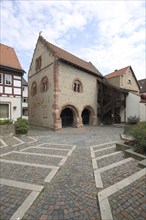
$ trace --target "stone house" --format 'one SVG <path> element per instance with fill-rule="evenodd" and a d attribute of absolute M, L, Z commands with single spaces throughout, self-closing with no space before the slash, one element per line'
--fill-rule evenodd
<path fill-rule="evenodd" d="M 40 35 L 37 41 L 30 67 L 28 75 L 29 91 L 29 119 L 30 123 L 37 125 L 48 127 L 55 130 L 61 129 L 61 128 L 66 126 L 79 127 L 86 125 L 96 125 L 102 123 L 112 123 L 119 122 L 118 117 L 114 117 L 114 115 L 118 115 L 121 108 L 125 110 L 126 106 L 125 103 L 127 91 L 118 88 L 108 83 L 107 81 L 91 62 L 87 62 L 54 45 L 47 41 Z"/>
<path fill-rule="evenodd" d="M 117 70 L 116 70 L 113 72 L 109 74 L 105 75 L 105 77 L 108 81 L 111 84 L 118 87 L 119 88 L 126 89 L 136 94 L 139 94 L 139 85 L 133 70 L 131 66 L 128 66 L 121 69 Z"/>
<path fill-rule="evenodd" d="M 65 126 L 81 127 L 85 124 L 95 125 L 98 123 L 97 112 L 97 79 L 101 80 L 104 78 L 101 74 L 94 66 L 91 62 L 87 62 L 79 58 L 48 42 L 41 36 L 39 36 L 33 56 L 28 75 L 29 79 L 29 121 L 34 124 L 52 128 L 52 129 L 57 130 Z"/>
<path fill-rule="evenodd" d="M 14 49 L 6 45 L 2 44 L 0 44 L 0 119 L 9 119 L 14 121 L 18 118 L 22 116 L 22 82 L 23 76 L 25 72 L 22 68 L 19 61 Z"/>

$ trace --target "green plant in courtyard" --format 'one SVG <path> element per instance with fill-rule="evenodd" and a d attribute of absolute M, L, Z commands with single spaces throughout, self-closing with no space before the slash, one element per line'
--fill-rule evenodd
<path fill-rule="evenodd" d="M 135 115 L 136 116 L 131 116 L 127 118 L 128 124 L 133 124 L 131 125 L 136 124 L 140 121 L 140 118 L 139 118 Z"/>
<path fill-rule="evenodd" d="M 20 118 L 18 118 L 14 125 L 15 125 L 15 133 L 18 134 L 27 134 L 29 129 L 29 125 L 28 120 Z"/>
<path fill-rule="evenodd" d="M 0 120 L 0 125 L 12 124 L 12 121 L 8 119 L 4 119 L 6 120 Z"/>
<path fill-rule="evenodd" d="M 138 126 L 136 126 L 132 129 L 130 133 L 131 133 L 131 134 L 135 139 L 135 144 L 134 144 L 136 152 L 143 153 L 141 154 L 146 154 L 146 122 L 141 122 L 136 125 Z"/>

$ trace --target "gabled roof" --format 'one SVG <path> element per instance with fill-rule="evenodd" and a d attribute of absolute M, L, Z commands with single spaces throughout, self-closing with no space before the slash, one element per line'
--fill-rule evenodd
<path fill-rule="evenodd" d="M 124 74 L 129 67 L 130 69 L 130 66 L 126 66 L 128 67 L 125 67 L 119 70 L 115 70 L 115 71 L 106 75 L 105 74 L 105 78 L 110 79 L 110 78 L 114 78 L 120 76 Z"/>
<path fill-rule="evenodd" d="M 9 68 L 18 70 L 24 72 L 24 71 L 21 66 L 17 56 L 14 49 L 13 48 L 3 44 L 0 44 L 0 64 L 1 66 Z"/>
<path fill-rule="evenodd" d="M 140 89 L 140 93 L 146 93 L 146 78 L 144 79 L 138 80 L 138 82 Z"/>
<path fill-rule="evenodd" d="M 87 62 L 81 59 L 66 51 L 45 40 L 42 36 L 39 36 L 38 40 L 40 39 L 53 54 L 56 57 L 60 59 L 60 60 L 71 64 L 74 65 L 79 68 L 84 69 L 84 70 L 97 75 L 98 76 L 102 77 L 103 78 L 102 74 L 101 74 L 91 62 Z"/>

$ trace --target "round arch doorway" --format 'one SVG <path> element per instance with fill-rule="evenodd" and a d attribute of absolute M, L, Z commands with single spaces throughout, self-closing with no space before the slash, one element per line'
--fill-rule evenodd
<path fill-rule="evenodd" d="M 68 108 L 63 109 L 61 113 L 60 117 L 62 121 L 62 127 L 73 127 L 74 117 L 73 112 L 70 108 L 66 107 Z"/>
<path fill-rule="evenodd" d="M 82 115 L 82 121 L 83 125 L 89 125 L 90 121 L 90 109 L 89 111 L 86 107 L 83 111 L 81 117 Z"/>

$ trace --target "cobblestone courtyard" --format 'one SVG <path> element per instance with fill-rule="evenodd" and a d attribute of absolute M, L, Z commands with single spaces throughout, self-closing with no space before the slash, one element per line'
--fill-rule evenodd
<path fill-rule="evenodd" d="M 135 219 L 142 220 L 146 219 L 146 209 L 145 168 L 138 167 L 138 161 L 132 158 L 126 158 L 122 151 L 117 151 L 114 142 L 121 142 L 120 135 L 124 129 L 110 126 L 104 126 L 102 127 L 86 127 L 77 129 L 73 128 L 66 128 L 57 132 L 49 131 L 45 129 L 34 127 L 30 130 L 28 136 L 11 137 L 1 138 L 1 174 L 0 189 L 1 197 L 0 220 L 15 220 L 19 219 L 28 220 L 105 220 L 131 220 Z M 110 143 L 109 145 L 104 143 Z"/>

